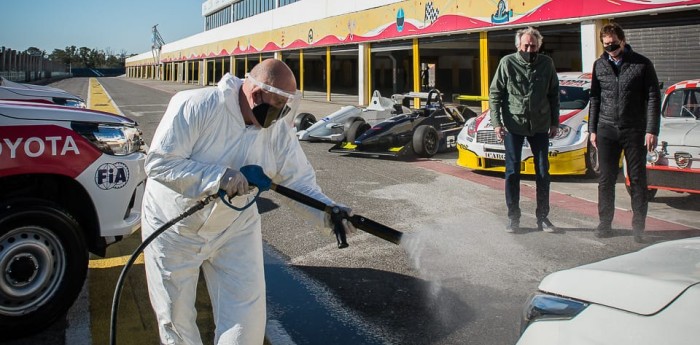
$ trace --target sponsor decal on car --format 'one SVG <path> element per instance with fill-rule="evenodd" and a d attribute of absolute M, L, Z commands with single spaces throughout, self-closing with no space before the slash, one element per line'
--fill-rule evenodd
<path fill-rule="evenodd" d="M 485 153 L 485 157 L 489 159 L 492 159 L 505 160 L 505 153 L 499 152 L 492 152 L 486 151 Z"/>
<path fill-rule="evenodd" d="M 124 163 L 120 162 L 114 163 L 106 163 L 99 166 L 95 174 L 95 182 L 98 187 L 104 190 L 115 189 L 119 189 L 123 187 L 128 183 L 129 177 L 129 169 Z"/>
<path fill-rule="evenodd" d="M 49 136 L 45 137 L 30 137 L 26 138 L 20 137 L 12 139 L 8 138 L 3 138 L 0 144 L 0 156 L 2 156 L 4 151 L 8 152 L 10 159 L 15 159 L 19 150 L 21 155 L 32 158 L 41 156 L 46 153 L 52 156 L 63 156 L 70 152 L 79 155 L 79 150 L 75 142 L 71 136 Z"/>

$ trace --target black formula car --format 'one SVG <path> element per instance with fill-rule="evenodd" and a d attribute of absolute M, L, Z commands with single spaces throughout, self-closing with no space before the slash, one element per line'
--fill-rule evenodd
<path fill-rule="evenodd" d="M 466 107 L 443 104 L 441 92 L 434 89 L 426 93 L 410 93 L 392 96 L 402 98 L 401 102 L 419 99 L 421 104 L 425 104 L 422 108 L 414 109 L 407 113 L 394 116 L 386 120 L 371 126 L 361 121 L 355 122 L 349 127 L 346 135 L 347 141 L 341 142 L 332 147 L 329 152 L 357 154 L 355 155 L 400 157 L 411 155 L 428 158 L 440 152 L 456 149 L 456 139 L 465 122 L 464 113 L 474 113 Z"/>

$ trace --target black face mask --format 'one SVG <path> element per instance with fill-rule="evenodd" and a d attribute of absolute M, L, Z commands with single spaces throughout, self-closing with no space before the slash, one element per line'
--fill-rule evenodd
<path fill-rule="evenodd" d="M 520 56 L 526 61 L 530 63 L 532 63 L 536 60 L 537 56 L 537 52 L 529 52 L 519 51 Z"/>
<path fill-rule="evenodd" d="M 609 53 L 617 50 L 622 46 L 618 44 L 612 44 L 608 46 L 606 46 L 605 45 L 604 50 Z"/>
<path fill-rule="evenodd" d="M 259 124 L 264 128 L 269 127 L 276 118 L 272 119 L 271 116 L 268 116 L 270 108 L 270 105 L 267 103 L 262 103 L 257 105 L 252 108 L 252 112 L 256 119 Z"/>

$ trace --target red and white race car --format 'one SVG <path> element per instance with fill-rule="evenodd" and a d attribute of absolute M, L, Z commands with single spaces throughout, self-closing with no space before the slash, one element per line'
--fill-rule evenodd
<path fill-rule="evenodd" d="M 141 218 L 141 202 L 145 186 L 143 140 L 135 122 L 127 118 L 107 113 L 61 106 L 12 101 L 0 101 L 0 332 L 2 339 L 27 335 L 47 326 L 63 315 L 72 304 L 83 286 L 88 266 L 88 252 L 104 256 L 106 247 L 139 229 Z"/>
<path fill-rule="evenodd" d="M 13 82 L 0 76 L 0 100 L 11 100 L 61 105 L 80 108 L 86 108 L 86 103 L 81 97 L 57 88 L 47 86 L 27 84 Z"/>
<path fill-rule="evenodd" d="M 549 156 L 550 168 L 549 172 L 553 175 L 579 175 L 586 174 L 594 177 L 598 172 L 597 153 L 588 140 L 588 120 L 591 74 L 578 72 L 558 73 L 560 88 L 560 122 L 559 129 L 555 137 L 550 140 Z M 468 120 L 458 136 L 457 141 L 459 156 L 456 164 L 474 170 L 505 172 L 505 152 L 504 145 L 498 141 L 490 121 L 490 112 L 486 111 L 479 116 Z M 521 174 L 535 174 L 534 158 L 526 140 L 522 152 Z"/>
<path fill-rule="evenodd" d="M 700 79 L 680 82 L 671 86 L 666 90 L 661 110 L 661 123 L 657 150 L 647 155 L 647 175 L 650 199 L 654 197 L 657 190 L 669 190 L 682 193 L 700 193 Z M 625 175 L 626 184 L 629 188 L 629 178 Z"/>

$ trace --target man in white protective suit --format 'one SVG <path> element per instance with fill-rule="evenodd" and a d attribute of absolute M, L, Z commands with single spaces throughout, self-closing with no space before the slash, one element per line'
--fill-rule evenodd
<path fill-rule="evenodd" d="M 216 344 L 263 345 L 266 320 L 266 303 L 261 228 L 261 220 L 246 178 L 239 170 L 246 165 L 259 165 L 266 176 L 252 176 L 258 179 L 267 179 L 329 204 L 334 204 L 317 185 L 315 174 L 294 133 L 292 123 L 300 97 L 292 71 L 281 60 L 267 59 L 256 65 L 244 80 L 226 73 L 217 86 L 180 92 L 172 98 L 155 134 L 144 166 L 148 176 L 143 205 L 142 238 L 146 238 L 164 224 L 180 215 L 205 197 L 224 190 L 235 207 L 251 206 L 239 212 L 218 200 L 166 230 L 145 249 L 145 265 L 150 299 L 157 318 L 161 343 L 166 344 L 203 344 L 196 324 L 195 296 L 200 267 L 204 273 L 213 309 Z M 305 213 L 321 227 L 332 227 L 330 219 L 324 213 L 291 201 L 290 205 Z M 350 222 L 342 221 L 345 233 L 355 231 Z M 351 216 L 353 211 L 343 206 Z"/>

